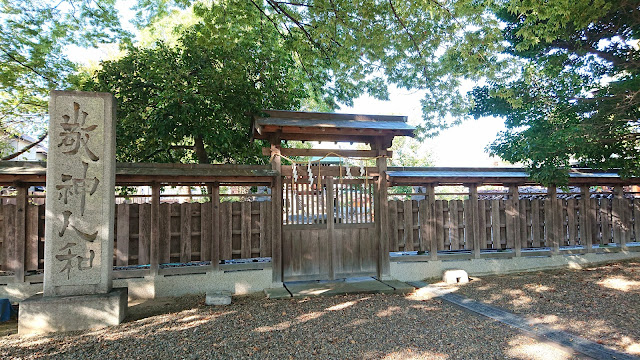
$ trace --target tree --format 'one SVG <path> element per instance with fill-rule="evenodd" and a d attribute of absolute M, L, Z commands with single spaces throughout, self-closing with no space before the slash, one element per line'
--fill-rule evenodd
<path fill-rule="evenodd" d="M 476 117 L 491 115 L 505 117 L 507 128 L 489 148 L 491 152 L 511 162 L 521 162 L 528 166 L 535 177 L 542 182 L 564 184 L 567 180 L 567 169 L 574 165 L 605 169 L 619 169 L 622 176 L 640 176 L 640 54 L 638 47 L 640 28 L 640 8 L 637 1 L 617 0 L 595 0 L 589 1 L 544 3 L 524 1 L 510 1 L 496 12 L 505 24 L 504 37 L 508 42 L 507 52 L 522 69 L 514 78 L 474 89 L 473 93 L 477 105 L 472 112 Z"/>
<path fill-rule="evenodd" d="M 51 2 L 32 0 L 1 0 L 2 16 L 0 20 L 0 124 L 2 132 L 12 132 L 11 126 L 18 122 L 30 123 L 34 121 L 34 115 L 45 116 L 47 109 L 49 90 L 66 88 L 70 86 L 69 78 L 76 72 L 76 65 L 69 60 L 65 53 L 70 45 L 86 47 L 103 42 L 114 42 L 127 39 L 129 34 L 121 29 L 117 13 L 114 7 L 115 0 L 94 1 L 84 0 L 64 0 Z M 35 131 L 43 132 L 47 129 L 42 128 Z"/>
<path fill-rule="evenodd" d="M 177 46 L 171 47 L 161 42 L 150 48 L 130 48 L 128 54 L 119 60 L 105 62 L 92 80 L 83 86 L 88 90 L 112 92 L 117 99 L 119 112 L 117 130 L 118 143 L 117 156 L 119 161 L 195 162 L 262 163 L 261 142 L 249 143 L 251 117 L 266 108 L 297 109 L 309 95 L 307 91 L 309 84 L 301 69 L 296 66 L 290 52 L 282 46 L 282 39 L 258 17 L 239 27 L 225 15 L 216 17 L 211 17 L 207 24 L 200 23 L 186 30 L 178 40 Z"/>

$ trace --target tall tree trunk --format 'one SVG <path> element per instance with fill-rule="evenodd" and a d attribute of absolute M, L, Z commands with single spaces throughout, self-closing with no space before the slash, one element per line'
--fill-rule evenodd
<path fill-rule="evenodd" d="M 204 141 L 202 136 L 197 136 L 195 139 L 194 147 L 198 161 L 199 163 L 203 164 L 207 164 L 209 163 L 209 159 L 204 146 Z"/>

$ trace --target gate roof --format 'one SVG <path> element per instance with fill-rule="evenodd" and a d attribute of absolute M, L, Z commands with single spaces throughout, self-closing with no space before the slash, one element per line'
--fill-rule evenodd
<path fill-rule="evenodd" d="M 257 139 L 268 139 L 272 135 L 276 134 L 283 140 L 330 141 L 369 142 L 376 138 L 391 138 L 395 136 L 409 136 L 413 137 L 414 127 L 407 124 L 407 116 L 347 114 L 308 112 L 300 112 L 273 110 L 265 110 L 265 116 L 253 118 L 253 137 Z"/>

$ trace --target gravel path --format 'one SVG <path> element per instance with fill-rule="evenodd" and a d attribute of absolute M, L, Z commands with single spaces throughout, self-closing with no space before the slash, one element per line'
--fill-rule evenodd
<path fill-rule="evenodd" d="M 502 276 L 483 277 L 463 286 L 458 287 L 457 293 L 528 317 L 557 329 L 564 330 L 593 341 L 633 355 L 640 355 L 640 259 L 592 267 L 579 270 L 560 270 Z"/>
<path fill-rule="evenodd" d="M 414 296 L 388 295 L 350 295 L 305 299 L 275 300 L 253 297 L 236 298 L 231 306 L 214 308 L 203 305 L 203 297 L 197 296 L 155 300 L 148 303 L 132 306 L 127 322 L 118 326 L 102 330 L 33 337 L 7 336 L 0 338 L 0 359 L 15 359 L 60 358 L 65 359 L 165 359 L 251 358 L 268 359 L 306 358 L 333 359 L 353 358 L 374 359 L 577 359 L 581 357 L 523 335 L 502 324 L 471 314 L 436 299 L 425 299 Z"/>

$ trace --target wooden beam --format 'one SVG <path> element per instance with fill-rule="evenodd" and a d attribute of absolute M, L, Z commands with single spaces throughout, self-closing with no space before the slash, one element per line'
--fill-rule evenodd
<path fill-rule="evenodd" d="M 26 220 L 28 200 L 28 186 L 19 183 L 15 185 L 17 189 L 15 215 L 15 228 L 14 251 L 13 250 L 14 259 L 9 259 L 9 261 L 12 265 L 10 270 L 14 271 L 14 276 L 17 282 L 22 283 L 25 279 L 25 255 L 26 233 Z"/>
<path fill-rule="evenodd" d="M 363 150 L 341 149 L 306 149 L 286 148 L 281 149 L 281 154 L 288 157 L 293 156 L 323 157 L 328 155 L 333 156 L 365 158 L 372 158 L 378 156 L 378 151 L 374 150 Z M 262 148 L 263 155 L 267 156 L 271 156 L 271 152 L 270 148 Z M 387 151 L 385 156 L 392 157 L 393 153 L 392 151 Z"/>
<path fill-rule="evenodd" d="M 212 219 L 211 217 L 212 229 L 211 258 L 211 264 L 213 270 L 219 270 L 220 254 L 220 237 L 221 233 L 220 224 L 220 187 L 218 183 L 213 183 L 211 187 Z"/>
<path fill-rule="evenodd" d="M 472 226 L 470 230 L 468 227 L 469 234 L 468 241 L 473 244 L 473 250 L 474 258 L 479 259 L 480 257 L 480 251 L 481 247 L 480 242 L 480 229 L 481 231 L 479 220 L 479 209 L 478 188 L 477 184 L 468 184 L 469 191 L 469 195 L 470 213 L 471 217 L 470 221 Z"/>
<path fill-rule="evenodd" d="M 560 220 L 560 212 L 559 205 L 557 197 L 557 190 L 556 186 L 552 185 L 547 188 L 548 197 L 549 201 L 549 209 L 545 209 L 545 211 L 550 211 L 550 216 L 544 216 L 550 223 L 544 225 L 547 229 L 548 238 L 550 241 L 551 252 L 555 255 L 559 254 L 560 234 L 560 229 L 561 225 Z"/>
<path fill-rule="evenodd" d="M 389 223 L 388 219 L 389 215 L 388 200 L 388 185 L 386 172 L 387 170 L 387 160 L 384 156 L 376 159 L 376 164 L 379 175 L 375 182 L 375 186 L 377 190 L 377 197 L 375 200 L 379 205 L 379 211 L 376 215 L 376 225 L 379 230 L 378 257 L 377 276 L 381 280 L 389 276 L 390 272 L 389 237 Z M 386 144 L 381 139 L 375 143 L 375 149 L 379 151 L 379 155 L 387 151 Z"/>
<path fill-rule="evenodd" d="M 591 209 L 590 186 L 586 185 L 581 187 L 580 212 L 580 217 L 579 221 L 580 225 L 580 233 L 581 245 L 585 247 L 586 252 L 588 253 L 592 252 L 593 236 L 593 226 L 591 218 L 592 208 Z"/>

